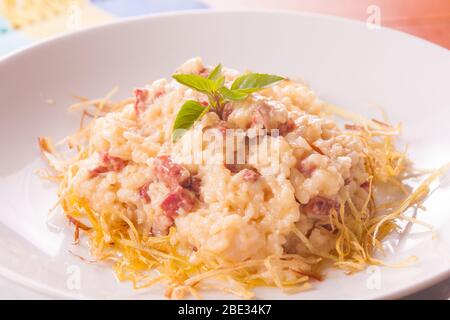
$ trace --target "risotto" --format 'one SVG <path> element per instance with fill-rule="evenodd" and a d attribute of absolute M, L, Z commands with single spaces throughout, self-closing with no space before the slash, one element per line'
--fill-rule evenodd
<path fill-rule="evenodd" d="M 70 108 L 81 111 L 83 117 L 79 131 L 65 139 L 70 151 L 62 151 L 55 147 L 49 138 L 40 138 L 40 146 L 53 171 L 47 176 L 59 184 L 60 205 L 75 229 L 75 243 L 79 241 L 81 230 L 88 241 L 92 256 L 99 261 L 111 261 L 120 280 L 131 280 L 136 288 L 146 287 L 158 282 L 167 283 L 167 297 L 178 298 L 189 292 L 198 296 L 199 289 L 216 288 L 250 299 L 254 286 L 276 286 L 285 291 L 308 289 L 310 280 L 323 280 L 324 268 L 330 265 L 352 272 L 361 270 L 370 264 L 382 264 L 374 255 L 386 234 L 402 231 L 400 220 L 414 220 L 406 215 L 407 209 L 420 204 L 428 192 L 428 185 L 438 174 L 432 174 L 414 189 L 406 183 L 413 170 L 404 153 L 395 149 L 394 138 L 400 130 L 379 120 L 365 120 L 339 127 L 330 114 L 333 108 L 319 99 L 305 84 L 288 79 L 273 78 L 272 84 L 253 90 L 231 90 L 242 74 L 229 68 L 214 69 L 205 65 L 197 57 L 183 64 L 175 74 L 208 78 L 219 77 L 224 99 L 217 102 L 222 108 L 207 109 L 215 100 L 201 90 L 196 90 L 173 79 L 161 79 L 135 91 L 133 98 L 113 103 L 110 95 L 100 100 L 83 100 Z M 178 139 L 174 139 L 174 125 L 183 105 L 189 100 L 205 109 Z M 389 202 L 379 195 L 389 194 Z"/>

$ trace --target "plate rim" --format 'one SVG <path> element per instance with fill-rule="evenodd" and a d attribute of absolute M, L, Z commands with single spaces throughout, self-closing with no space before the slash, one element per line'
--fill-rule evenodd
<path fill-rule="evenodd" d="M 0 65 L 8 61 L 39 47 L 48 45 L 61 39 L 79 35 L 113 27 L 119 25 L 137 22 L 150 19 L 154 20 L 175 17 L 192 15 L 233 14 L 259 14 L 282 15 L 288 15 L 311 18 L 333 20 L 337 22 L 357 25 L 362 26 L 367 25 L 363 21 L 337 16 L 312 12 L 277 9 L 213 9 L 206 8 L 200 9 L 181 10 L 175 11 L 141 15 L 123 18 L 117 21 L 113 21 L 79 30 L 74 31 L 70 31 L 52 36 L 48 38 L 12 51 L 7 54 L 0 57 Z M 449 52 L 450 50 L 438 44 L 411 34 L 395 29 L 381 25 L 380 28 L 381 31 L 408 37 L 425 45 Z"/>

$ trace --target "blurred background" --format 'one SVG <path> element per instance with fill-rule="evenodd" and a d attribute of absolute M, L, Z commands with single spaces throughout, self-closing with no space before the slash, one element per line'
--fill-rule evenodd
<path fill-rule="evenodd" d="M 406 32 L 428 40 L 446 48 L 450 50 L 450 0 L 0 0 L 0 56 L 35 42 L 60 33 L 81 29 L 118 20 L 126 17 L 174 11 L 196 9 L 238 9 L 242 8 L 273 9 L 278 9 L 313 12 L 344 17 L 377 24 Z"/>

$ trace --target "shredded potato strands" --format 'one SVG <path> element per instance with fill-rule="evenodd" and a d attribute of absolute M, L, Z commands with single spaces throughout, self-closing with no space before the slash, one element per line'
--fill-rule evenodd
<path fill-rule="evenodd" d="M 249 299 L 254 296 L 251 289 L 257 286 L 275 286 L 287 292 L 294 292 L 309 289 L 309 279 L 322 280 L 321 271 L 323 263 L 327 261 L 350 273 L 362 270 L 368 266 L 385 264 L 374 256 L 376 252 L 383 252 L 381 241 L 393 231 L 401 232 L 399 222 L 419 223 L 427 227 L 432 227 L 405 214 L 411 208 L 422 208 L 422 204 L 429 192 L 429 185 L 449 169 L 449 164 L 433 172 L 413 190 L 407 184 L 408 175 L 416 177 L 404 152 L 397 151 L 394 145 L 394 137 L 400 133 L 400 127 L 392 127 L 378 120 L 368 120 L 359 115 L 348 113 L 334 106 L 327 106 L 326 110 L 344 118 L 350 118 L 359 125 L 348 125 L 346 133 L 359 136 L 365 145 L 366 169 L 370 176 L 367 201 L 359 208 L 354 204 L 348 194 L 341 194 L 339 210 L 331 210 L 330 223 L 337 235 L 334 249 L 331 254 L 321 252 L 313 247 L 306 235 L 295 227 L 292 231 L 310 252 L 308 256 L 288 254 L 278 257 L 273 256 L 260 260 L 250 260 L 235 265 L 212 253 L 198 252 L 194 260 L 180 254 L 173 240 L 176 231 L 173 227 L 167 236 L 149 237 L 128 218 L 121 215 L 118 223 L 114 212 L 93 212 L 86 201 L 77 197 L 72 191 L 72 180 L 78 169 L 75 161 L 87 157 L 92 151 L 89 137 L 92 122 L 85 126 L 82 121 L 79 131 L 67 139 L 69 149 L 77 151 L 71 160 L 58 152 L 49 138 L 40 138 L 39 142 L 43 155 L 53 172 L 50 176 L 59 183 L 59 202 L 71 223 L 75 225 L 75 242 L 77 242 L 80 229 L 89 239 L 91 255 L 98 261 L 112 261 L 118 279 L 131 281 L 135 289 L 145 288 L 160 282 L 168 283 L 167 296 L 171 298 L 181 298 L 188 293 L 199 299 L 198 289 L 218 289 Z M 109 102 L 117 87 L 100 100 L 79 99 L 82 101 L 72 106 L 70 110 L 80 110 L 94 120 L 105 113 L 120 110 L 134 100 L 128 99 L 115 103 Z M 379 183 L 390 183 L 405 195 L 397 202 L 376 204 L 373 198 L 374 186 Z M 412 261 L 405 261 L 393 266 L 403 266 Z"/>

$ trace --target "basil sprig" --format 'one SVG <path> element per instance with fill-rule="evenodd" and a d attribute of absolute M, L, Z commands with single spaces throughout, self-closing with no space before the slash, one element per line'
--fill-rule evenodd
<path fill-rule="evenodd" d="M 206 95 L 208 99 L 208 103 L 206 106 L 196 101 L 190 100 L 186 101 L 180 109 L 175 120 L 173 128 L 173 141 L 175 142 L 182 137 L 183 134 L 192 127 L 194 123 L 198 120 L 205 114 L 210 111 L 216 112 L 221 118 L 225 103 L 232 101 L 240 101 L 248 98 L 250 94 L 256 92 L 285 79 L 282 77 L 268 74 L 254 73 L 245 74 L 237 78 L 232 84 L 230 88 L 225 86 L 225 78 L 222 73 L 222 65 L 218 64 L 210 73 L 208 77 L 192 74 L 177 74 L 173 75 L 174 79 L 181 84 Z"/>

